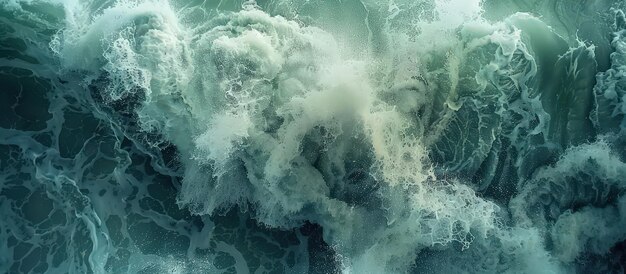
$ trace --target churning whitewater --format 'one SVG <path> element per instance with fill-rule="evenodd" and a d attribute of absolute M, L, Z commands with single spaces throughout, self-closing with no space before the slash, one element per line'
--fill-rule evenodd
<path fill-rule="evenodd" d="M 0 273 L 623 273 L 626 269 L 626 18 L 624 1 L 508 0 L 262 0 L 255 1 L 109 0 L 0 0 Z"/>

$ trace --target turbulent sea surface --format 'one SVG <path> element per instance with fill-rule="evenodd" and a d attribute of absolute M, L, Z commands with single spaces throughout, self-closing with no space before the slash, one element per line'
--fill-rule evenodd
<path fill-rule="evenodd" d="M 0 0 L 0 273 L 564 273 L 624 273 L 626 263 L 626 2 L 606 0 L 256 0 Z"/>

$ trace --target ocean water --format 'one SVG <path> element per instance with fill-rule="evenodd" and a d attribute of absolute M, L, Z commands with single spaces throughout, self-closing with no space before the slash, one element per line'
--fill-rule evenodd
<path fill-rule="evenodd" d="M 626 263 L 626 2 L 614 0 L 387 0 L 0 0 L 0 273 L 625 273 Z"/>

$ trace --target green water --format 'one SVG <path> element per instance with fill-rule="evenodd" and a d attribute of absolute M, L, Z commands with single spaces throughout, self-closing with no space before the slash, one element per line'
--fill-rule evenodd
<path fill-rule="evenodd" d="M 0 0 L 0 273 L 623 273 L 626 260 L 626 21 L 622 1 L 505 0 L 331 1 L 307 0 L 212 1 Z"/>

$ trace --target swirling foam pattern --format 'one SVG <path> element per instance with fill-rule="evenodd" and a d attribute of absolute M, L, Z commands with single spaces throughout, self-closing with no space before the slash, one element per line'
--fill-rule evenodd
<path fill-rule="evenodd" d="M 206 1 L 150 0 L 0 0 L 0 272 L 9 273 L 622 273 L 626 266 L 626 19 L 622 1 L 508 0 L 330 0 Z"/>

